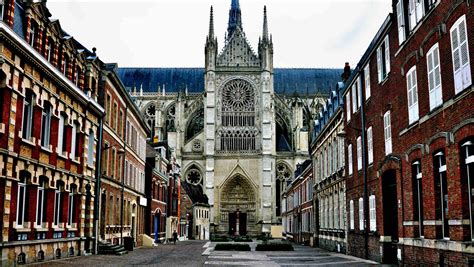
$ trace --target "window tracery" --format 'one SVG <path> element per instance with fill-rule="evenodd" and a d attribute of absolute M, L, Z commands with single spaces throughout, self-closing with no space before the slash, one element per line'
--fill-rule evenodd
<path fill-rule="evenodd" d="M 188 141 L 201 132 L 204 128 L 204 109 L 201 109 L 198 111 L 192 116 L 190 121 L 186 130 L 186 135 L 185 139 L 186 143 Z"/>
<path fill-rule="evenodd" d="M 255 126 L 256 113 L 255 102 L 255 91 L 253 87 L 249 82 L 242 79 L 233 79 L 225 84 L 221 93 L 222 98 L 221 115 L 221 128 L 218 132 L 218 143 L 217 141 L 218 150 L 223 151 L 237 151 L 241 152 L 246 151 L 254 151 L 258 149 L 256 141 L 258 130 Z"/>
<path fill-rule="evenodd" d="M 175 120 L 176 114 L 176 104 L 173 103 L 167 110 L 166 115 L 166 128 L 167 132 L 176 132 Z"/>
<path fill-rule="evenodd" d="M 202 178 L 201 172 L 195 167 L 193 166 L 191 170 L 189 170 L 186 176 L 186 181 L 191 184 L 196 185 L 197 185 L 201 184 Z"/>

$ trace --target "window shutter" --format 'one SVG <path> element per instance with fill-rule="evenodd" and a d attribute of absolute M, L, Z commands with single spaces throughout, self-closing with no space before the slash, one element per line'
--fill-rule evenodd
<path fill-rule="evenodd" d="M 416 13 L 416 23 L 418 23 L 421 19 L 423 16 L 423 0 L 414 0 L 416 1 L 415 5 Z"/>
<path fill-rule="evenodd" d="M 469 61 L 469 50 L 467 34 L 466 29 L 466 16 L 464 15 L 458 19 L 451 28 L 451 49 L 453 57 L 454 84 L 455 92 L 456 94 L 460 92 L 465 88 L 472 84 L 471 67 Z"/>
<path fill-rule="evenodd" d="M 467 86 L 471 85 L 472 82 L 471 77 L 471 71 L 469 59 L 468 43 L 466 30 L 466 26 L 464 16 L 459 23 L 459 43 L 461 58 L 462 73 L 463 81 L 463 85 L 462 89 L 466 88 Z"/>
<path fill-rule="evenodd" d="M 348 123 L 351 119 L 350 100 L 350 91 L 346 96 L 345 98 L 346 102 L 346 117 Z"/>
<path fill-rule="evenodd" d="M 358 81 L 357 84 L 357 105 L 359 109 L 361 105 L 362 104 L 361 102 L 363 98 L 362 95 L 362 81 L 363 77 L 361 76 L 360 76 L 357 81 Z"/>
<path fill-rule="evenodd" d="M 367 131 L 368 155 L 368 162 L 369 164 L 373 163 L 373 136 L 372 127 L 369 127 Z"/>
<path fill-rule="evenodd" d="M 410 30 L 413 30 L 416 24 L 416 17 L 415 4 L 415 0 L 409 0 L 409 8 L 408 12 L 409 14 Z"/>
<path fill-rule="evenodd" d="M 414 67 L 408 72 L 407 77 L 407 88 L 408 102 L 409 122 L 410 124 L 417 120 L 418 120 L 418 103 L 417 88 L 417 84 L 416 67 Z"/>
<path fill-rule="evenodd" d="M 352 200 L 351 199 L 349 205 L 350 211 L 350 215 L 349 213 L 350 221 L 350 229 L 354 229 L 355 228 L 354 225 L 355 224 L 354 221 L 354 201 Z"/>
<path fill-rule="evenodd" d="M 349 144 L 348 147 L 348 152 L 347 150 L 348 156 L 348 172 L 350 176 L 353 172 L 353 168 L 352 155 L 352 144 Z"/>
<path fill-rule="evenodd" d="M 439 49 L 438 44 L 435 44 L 429 51 L 427 54 L 428 80 L 429 86 L 429 90 L 430 110 L 431 110 L 438 106 L 442 104 L 442 96 L 441 81 L 440 70 L 439 53 Z"/>
<path fill-rule="evenodd" d="M 352 97 L 352 111 L 354 114 L 357 110 L 357 105 L 358 107 L 357 102 L 358 102 L 357 99 L 357 90 L 356 85 L 357 87 L 356 83 L 354 83 L 351 89 Z"/>
<path fill-rule="evenodd" d="M 392 153 L 391 134 L 391 128 L 390 111 L 387 111 L 384 116 L 384 128 L 385 146 L 385 154 L 387 155 Z"/>
<path fill-rule="evenodd" d="M 403 0 L 399 0 L 397 3 L 396 8 L 397 12 L 398 28 L 399 44 L 403 43 L 404 42 L 406 37 L 405 34 L 405 25 L 403 7 Z"/>
<path fill-rule="evenodd" d="M 387 34 L 384 41 L 385 45 L 385 66 L 386 70 L 385 75 L 387 75 L 390 71 L 390 50 L 389 39 L 389 35 Z"/>
<path fill-rule="evenodd" d="M 366 100 L 371 97 L 370 82 L 370 70 L 369 63 L 364 69 L 365 87 L 365 98 Z"/>
<path fill-rule="evenodd" d="M 362 168 L 362 151 L 361 142 L 361 138 L 360 135 L 357 139 L 357 162 L 358 170 L 361 170 Z"/>
<path fill-rule="evenodd" d="M 382 62 L 382 51 L 380 46 L 377 50 L 377 65 L 378 75 L 378 79 L 379 83 L 383 80 L 382 73 L 382 67 L 383 69 Z"/>
<path fill-rule="evenodd" d="M 370 227 L 370 231 L 376 231 L 376 205 L 375 196 L 373 195 L 372 194 L 369 198 L 369 205 Z"/>
<path fill-rule="evenodd" d="M 365 225 L 364 224 L 364 207 L 363 198 L 359 198 L 359 228 L 360 230 L 364 230 Z"/>

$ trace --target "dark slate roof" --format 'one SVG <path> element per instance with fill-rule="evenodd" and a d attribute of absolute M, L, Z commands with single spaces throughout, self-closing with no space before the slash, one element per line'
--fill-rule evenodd
<path fill-rule="evenodd" d="M 203 193 L 202 187 L 197 185 L 193 185 L 187 182 L 188 181 L 184 181 L 180 183 L 182 187 L 185 191 L 191 200 L 193 204 L 198 204 L 196 203 L 204 204 L 208 204 L 208 199 L 207 195 Z"/>
<path fill-rule="evenodd" d="M 130 90 L 135 86 L 139 92 L 141 86 L 144 92 L 156 92 L 159 86 L 161 89 L 164 83 L 167 92 L 175 92 L 184 91 L 187 86 L 189 93 L 198 93 L 204 90 L 204 68 L 118 68 L 118 75 L 126 87 Z M 275 92 L 288 95 L 297 93 L 298 95 L 313 94 L 318 91 L 327 92 L 340 80 L 342 69 L 321 69 L 299 68 L 276 68 L 274 71 L 274 86 Z"/>

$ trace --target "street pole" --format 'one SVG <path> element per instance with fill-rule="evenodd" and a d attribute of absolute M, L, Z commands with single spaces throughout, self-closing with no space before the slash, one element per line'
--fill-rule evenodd
<path fill-rule="evenodd" d="M 101 184 L 101 162 L 102 142 L 103 136 L 102 138 L 103 130 L 103 115 L 99 119 L 98 140 L 96 148 L 96 170 L 95 174 L 96 178 L 95 192 L 94 209 L 94 218 L 93 225 L 95 238 L 94 241 L 94 253 L 97 254 L 98 252 L 99 228 L 99 212 L 101 197 L 101 192 L 100 188 Z"/>

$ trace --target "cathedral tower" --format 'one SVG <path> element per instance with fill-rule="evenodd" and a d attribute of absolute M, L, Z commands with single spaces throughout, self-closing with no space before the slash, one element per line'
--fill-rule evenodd
<path fill-rule="evenodd" d="M 204 149 L 205 159 L 205 190 L 211 206 L 211 222 L 217 225 L 216 232 L 233 234 L 235 233 L 255 235 L 261 232 L 269 232 L 273 216 L 273 201 L 275 197 L 273 176 L 275 165 L 275 135 L 273 93 L 273 46 L 271 36 L 269 36 L 266 8 L 264 10 L 263 30 L 258 46 L 258 54 L 255 53 L 249 44 L 243 29 L 240 5 L 238 0 L 232 0 L 229 16 L 228 27 L 223 49 L 218 54 L 218 45 L 214 33 L 213 11 L 211 6 L 209 33 L 206 40 L 205 55 L 205 89 L 206 93 L 205 108 L 205 144 Z"/>

